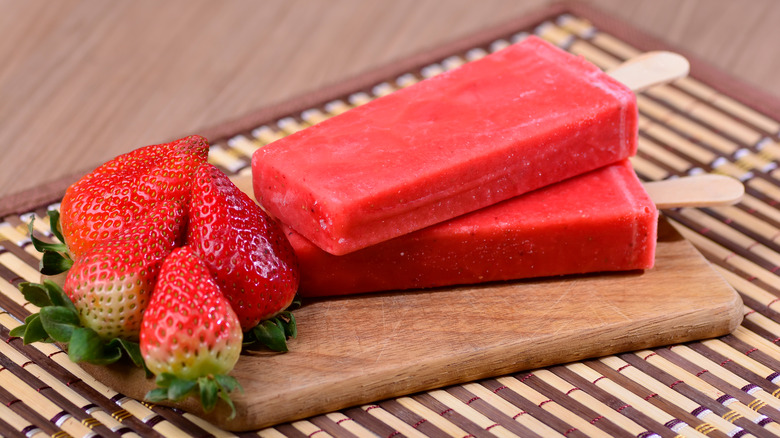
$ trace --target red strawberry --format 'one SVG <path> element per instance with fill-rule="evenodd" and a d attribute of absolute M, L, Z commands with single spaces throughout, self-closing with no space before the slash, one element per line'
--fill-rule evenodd
<path fill-rule="evenodd" d="M 209 147 L 206 139 L 199 136 L 190 136 L 170 143 L 147 146 L 117 157 L 99 167 L 68 188 L 61 204 L 61 222 L 62 232 L 71 255 L 76 261 L 97 242 L 105 240 L 153 208 L 161 200 L 171 200 L 186 206 L 189 199 L 189 188 L 192 174 L 197 167 L 206 161 Z"/>
<path fill-rule="evenodd" d="M 131 340 L 137 340 L 143 313 L 149 301 L 163 259 L 181 242 L 186 221 L 184 208 L 177 203 L 165 201 L 156 204 L 154 210 L 148 211 L 146 215 L 114 234 L 112 238 L 97 243 L 74 263 L 67 275 L 64 290 L 77 309 L 83 326 L 95 330 L 101 338 L 108 340 L 116 337 Z"/>
<path fill-rule="evenodd" d="M 231 303 L 245 331 L 251 329 L 263 320 L 272 317 L 286 308 L 292 301 L 297 290 L 299 279 L 298 267 L 294 252 L 278 224 L 269 217 L 263 210 L 233 184 L 224 173 L 212 165 L 204 164 L 198 168 L 193 178 L 192 195 L 189 212 L 189 225 L 187 235 L 187 245 L 205 261 L 220 288 Z"/>
<path fill-rule="evenodd" d="M 235 382 L 228 379 L 226 385 L 224 375 L 231 371 L 238 359 L 242 346 L 242 331 L 236 314 L 213 280 L 206 265 L 187 246 L 174 250 L 163 263 L 150 303 L 144 314 L 140 337 L 140 350 L 148 369 L 158 376 L 158 384 L 167 388 L 150 392 L 146 397 L 154 401 L 183 398 L 197 385 L 201 385 L 199 393 L 203 391 L 201 378 L 214 379 L 214 383 L 205 384 L 210 391 L 221 391 L 220 386 L 229 392 Z M 209 400 L 216 400 L 216 392 L 202 401 L 206 410 L 210 410 Z M 188 384 L 173 384 L 174 380 L 192 382 Z"/>

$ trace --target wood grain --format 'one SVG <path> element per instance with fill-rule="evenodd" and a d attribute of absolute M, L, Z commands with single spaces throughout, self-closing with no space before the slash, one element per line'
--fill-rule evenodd
<path fill-rule="evenodd" d="M 373 294 L 309 302 L 295 312 L 301 336 L 290 343 L 290 353 L 243 355 L 233 372 L 246 390 L 234 398 L 238 412 L 236 420 L 226 421 L 226 411 L 220 408 L 204 417 L 228 430 L 247 430 L 418 391 L 565 362 L 722 335 L 733 331 L 742 320 L 743 311 L 740 297 L 687 241 L 664 220 L 660 221 L 657 266 L 649 271 L 565 277 L 413 292 Z M 123 366 L 100 367 L 84 366 L 96 378 L 121 393 L 140 399 L 153 387 L 153 380 L 145 379 L 141 370 Z M 194 404 L 184 403 L 184 408 L 198 413 Z"/>
<path fill-rule="evenodd" d="M 549 4 L 550 0 L 483 0 L 401 0 L 392 2 L 337 0 L 325 2 L 228 0 L 217 2 L 202 0 L 119 0 L 108 2 L 97 0 L 0 0 L 0 98 L 0 197 L 40 185 L 65 175 L 84 171 L 133 148 L 188 134 L 240 116 L 256 108 L 286 99 L 503 22 Z M 726 0 L 636 0 L 589 0 L 594 5 L 674 45 L 698 54 L 722 69 L 780 96 L 780 82 L 775 81 L 780 62 L 774 42 L 780 40 L 780 4 L 772 0 L 753 0 L 748 6 Z"/>

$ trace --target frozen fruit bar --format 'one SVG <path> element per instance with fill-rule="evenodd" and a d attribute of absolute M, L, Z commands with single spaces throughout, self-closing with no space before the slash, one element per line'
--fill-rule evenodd
<path fill-rule="evenodd" d="M 288 228 L 288 237 L 298 257 L 302 274 L 299 292 L 302 296 L 323 296 L 375 291 L 408 289 L 569 274 L 647 269 L 654 265 L 658 212 L 635 175 L 629 163 L 625 160 L 448 221 L 342 256 L 331 255 Z"/>
<path fill-rule="evenodd" d="M 635 152 L 637 113 L 634 93 L 583 59 L 569 54 L 533 36 L 524 41 L 351 110 L 263 147 L 252 158 L 255 197 L 270 213 L 331 254 L 345 254 L 423 228 L 628 157 Z"/>

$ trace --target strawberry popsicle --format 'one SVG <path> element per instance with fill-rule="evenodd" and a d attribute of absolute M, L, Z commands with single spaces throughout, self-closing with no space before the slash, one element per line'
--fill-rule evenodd
<path fill-rule="evenodd" d="M 658 211 L 637 178 L 628 160 L 619 162 L 445 222 L 342 256 L 330 255 L 287 227 L 286 232 L 300 263 L 301 279 L 299 293 L 303 296 L 323 296 L 477 283 L 492 281 L 598 272 L 648 269 L 654 265 Z"/>
<path fill-rule="evenodd" d="M 326 251 L 338 256 L 382 242 L 629 157 L 636 151 L 637 125 L 636 99 L 632 91 L 580 57 L 573 56 L 534 36 L 524 41 L 351 110 L 260 148 L 252 158 L 255 197 L 271 214 Z"/>

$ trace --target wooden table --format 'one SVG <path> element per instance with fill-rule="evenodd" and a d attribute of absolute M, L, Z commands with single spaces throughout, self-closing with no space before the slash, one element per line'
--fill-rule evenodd
<path fill-rule="evenodd" d="M 140 146 L 192 133 L 269 104 L 277 102 L 513 18 L 551 2 L 540 0 L 518 2 L 511 0 L 408 0 L 388 2 L 353 0 L 336 0 L 325 2 L 293 1 L 122 0 L 109 2 L 98 0 L 0 0 L 0 143 L 4 155 L 0 163 L 0 197 L 16 193 L 69 174 L 86 171 L 116 155 Z M 780 40 L 780 4 L 772 0 L 753 0 L 749 6 L 726 0 L 637 0 L 591 0 L 593 4 L 650 33 L 690 51 L 770 93 L 780 95 L 780 84 L 775 77 L 780 65 L 776 41 Z"/>

